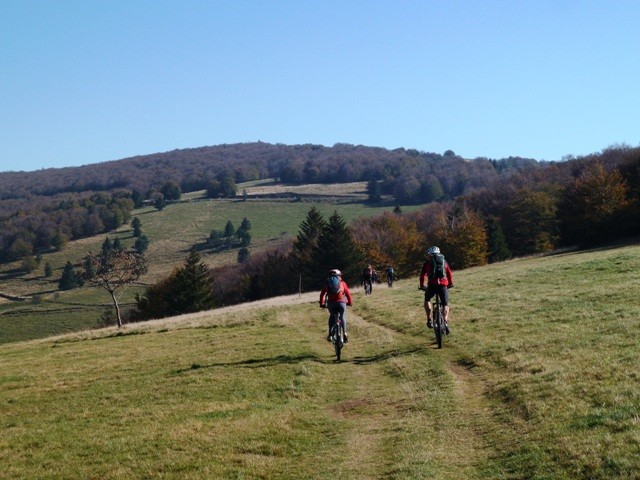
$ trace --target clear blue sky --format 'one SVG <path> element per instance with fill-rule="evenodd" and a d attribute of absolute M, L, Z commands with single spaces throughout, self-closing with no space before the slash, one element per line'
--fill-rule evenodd
<path fill-rule="evenodd" d="M 587 155 L 616 144 L 640 145 L 640 0 L 437 0 L 261 0 L 186 0 L 0 0 L 0 171 L 81 165 L 176 149 L 259 140 L 272 143 L 332 145 L 337 142 L 394 148 L 402 147 L 440 153 L 450 149 L 466 158 L 518 156 L 559 161 L 564 155 Z"/>

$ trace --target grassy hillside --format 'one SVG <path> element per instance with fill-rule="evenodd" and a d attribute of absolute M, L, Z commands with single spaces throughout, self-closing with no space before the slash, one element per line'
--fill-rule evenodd
<path fill-rule="evenodd" d="M 441 351 L 434 347 L 431 333 L 426 331 L 417 279 L 402 279 L 391 289 L 380 285 L 369 298 L 358 292 L 349 313 L 350 340 L 340 364 L 334 363 L 330 345 L 324 339 L 327 318 L 310 296 L 301 298 L 302 304 L 219 310 L 163 321 L 29 342 L 0 345 L 0 401 L 1 405 L 0 478 L 326 479 L 635 479 L 640 471 L 640 398 L 637 369 L 640 359 L 640 305 L 640 246 L 517 260 L 455 273 L 456 288 L 452 291 L 452 334 Z"/>
<path fill-rule="evenodd" d="M 151 240 L 146 255 L 149 261 L 149 273 L 142 278 L 140 284 L 126 292 L 123 303 L 132 303 L 135 292 L 167 275 L 177 266 L 182 265 L 191 246 L 202 248 L 203 259 L 212 266 L 237 262 L 237 248 L 216 254 L 203 247 L 212 229 L 223 230 L 229 219 L 237 229 L 245 216 L 251 221 L 252 242 L 249 248 L 250 253 L 274 247 L 287 237 L 294 237 L 310 209 L 314 205 L 327 219 L 336 209 L 347 222 L 359 217 L 374 215 L 393 209 L 393 205 L 383 204 L 372 206 L 366 204 L 365 183 L 297 186 L 289 189 L 262 181 L 239 185 L 239 193 L 247 191 L 248 199 L 220 200 L 210 201 L 204 198 L 204 192 L 196 192 L 184 195 L 182 201 L 168 206 L 161 212 L 150 206 L 133 212 L 141 221 L 143 233 Z M 76 263 L 90 251 L 98 253 L 107 234 L 71 242 L 62 251 L 43 254 L 41 268 L 30 274 L 20 273 L 18 264 L 0 265 L 0 292 L 31 297 L 26 303 L 0 299 L 0 343 L 32 339 L 95 327 L 104 311 L 111 305 L 108 293 L 92 288 L 85 288 L 59 293 L 57 286 L 64 264 L 69 260 Z M 133 246 L 132 228 L 127 225 L 108 235 L 113 240 L 117 234 L 125 246 Z M 303 197 L 301 201 L 263 197 L 271 193 L 281 193 L 287 190 Z M 44 278 L 43 270 L 45 261 L 50 263 L 54 269 L 52 278 Z M 409 212 L 419 206 L 402 207 Z"/>

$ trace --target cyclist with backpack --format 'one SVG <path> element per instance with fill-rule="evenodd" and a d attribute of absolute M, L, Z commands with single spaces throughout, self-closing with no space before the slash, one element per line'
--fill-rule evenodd
<path fill-rule="evenodd" d="M 372 291 L 372 287 L 373 283 L 377 281 L 378 276 L 376 270 L 369 263 L 363 270 L 361 277 L 362 284 L 366 287 L 368 284 L 369 288 L 369 293 L 373 292 Z"/>
<path fill-rule="evenodd" d="M 386 270 L 387 282 L 390 288 L 393 284 L 394 280 L 394 270 L 392 266 L 390 265 L 389 265 Z"/>
<path fill-rule="evenodd" d="M 319 303 L 321 308 L 328 308 L 330 313 L 335 309 L 339 310 L 344 329 L 344 343 L 348 342 L 347 333 L 346 307 L 352 305 L 352 298 L 348 286 L 342 279 L 342 274 L 340 270 L 336 269 L 332 269 L 329 273 L 327 280 L 320 293 Z M 331 330 L 331 313 L 328 320 L 329 333 Z M 327 341 L 331 341 L 330 332 L 327 337 Z"/>
<path fill-rule="evenodd" d="M 437 246 L 430 246 L 427 251 L 428 259 L 423 265 L 420 277 L 420 289 L 425 291 L 424 307 L 427 317 L 427 328 L 433 328 L 431 316 L 431 311 L 432 307 L 430 301 L 435 295 L 438 295 L 443 306 L 443 310 L 446 332 L 449 333 L 448 322 L 449 313 L 448 296 L 448 289 L 453 287 L 453 283 L 452 272 L 444 257 Z M 425 290 L 425 280 L 428 282 Z"/>

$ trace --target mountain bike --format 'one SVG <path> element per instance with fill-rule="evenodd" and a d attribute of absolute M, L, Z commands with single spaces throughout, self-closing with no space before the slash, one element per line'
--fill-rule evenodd
<path fill-rule="evenodd" d="M 330 337 L 331 341 L 334 346 L 336 357 L 336 359 L 339 363 L 341 360 L 341 351 L 344 345 L 344 325 L 342 320 L 340 316 L 340 309 L 333 309 L 330 313 L 330 322 L 331 326 L 330 333 Z M 327 308 L 326 304 L 323 308 Z"/>
<path fill-rule="evenodd" d="M 440 302 L 440 298 L 438 294 L 435 294 L 432 300 L 432 327 L 434 331 L 435 336 L 438 349 L 442 349 L 442 341 L 444 336 L 449 334 L 448 327 L 444 319 L 443 307 Z"/>

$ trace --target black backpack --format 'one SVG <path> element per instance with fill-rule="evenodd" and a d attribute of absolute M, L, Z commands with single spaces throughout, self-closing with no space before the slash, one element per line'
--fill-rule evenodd
<path fill-rule="evenodd" d="M 433 272 L 431 278 L 441 279 L 446 277 L 445 259 L 444 255 L 440 254 L 432 254 L 433 268 Z"/>

